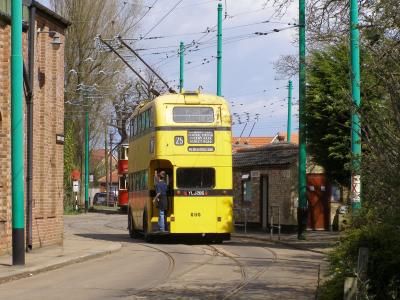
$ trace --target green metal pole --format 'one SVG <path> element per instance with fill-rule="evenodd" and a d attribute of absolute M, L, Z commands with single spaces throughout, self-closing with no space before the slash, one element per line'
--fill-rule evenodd
<path fill-rule="evenodd" d="M 22 44 L 22 0 L 13 0 L 11 8 L 11 65 L 11 150 L 12 180 L 12 245 L 13 265 L 25 265 L 24 228 L 24 144 L 23 94 L 23 67 Z"/>
<path fill-rule="evenodd" d="M 357 212 L 357 210 L 361 208 L 361 199 L 360 195 L 361 187 L 360 166 L 361 162 L 361 129 L 359 111 L 361 101 L 360 92 L 360 68 L 359 45 L 358 13 L 358 4 L 357 0 L 350 0 L 350 18 L 351 58 L 351 75 L 352 97 L 354 108 L 352 114 L 351 139 L 352 161 L 351 193 L 352 207 L 353 213 Z"/>
<path fill-rule="evenodd" d="M 305 32 L 306 28 L 305 7 L 306 5 L 305 0 L 299 0 L 299 149 L 298 182 L 298 239 L 305 239 L 305 229 L 307 222 L 307 209 L 306 186 L 306 136 L 304 115 L 306 95 L 306 69 L 305 65 L 306 53 L 306 43 Z"/>
<path fill-rule="evenodd" d="M 184 80 L 184 43 L 182 42 L 180 42 L 180 82 L 179 87 L 180 85 L 180 90 L 181 94 L 183 92 Z"/>
<path fill-rule="evenodd" d="M 222 9 L 223 11 L 221 2 L 218 5 L 218 32 L 217 36 L 218 40 L 217 51 L 217 95 L 220 96 L 222 95 L 221 91 L 222 67 Z"/>
<path fill-rule="evenodd" d="M 89 115 L 88 111 L 86 111 L 85 116 L 85 211 L 87 212 L 89 205 L 89 189 L 88 191 L 89 185 Z"/>
<path fill-rule="evenodd" d="M 291 136 L 292 120 L 292 82 L 293 81 L 289 80 L 288 89 L 288 110 L 287 129 L 287 140 L 290 144 L 291 140 Z"/>

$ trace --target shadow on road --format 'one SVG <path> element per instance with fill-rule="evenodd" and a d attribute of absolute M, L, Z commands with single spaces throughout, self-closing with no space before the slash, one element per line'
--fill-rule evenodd
<path fill-rule="evenodd" d="M 181 244 L 198 245 L 214 243 L 215 237 L 202 237 L 198 235 L 172 236 L 165 235 L 159 236 L 153 236 L 151 242 L 151 243 L 168 244 Z M 75 234 L 76 236 L 98 240 L 110 241 L 115 242 L 122 242 L 141 243 L 145 242 L 144 238 L 130 238 L 128 234 L 123 234 L 93 233 L 78 233 L 80 234 Z"/>

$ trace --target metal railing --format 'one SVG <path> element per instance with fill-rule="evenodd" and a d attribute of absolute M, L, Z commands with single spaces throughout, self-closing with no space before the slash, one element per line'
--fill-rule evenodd
<path fill-rule="evenodd" d="M 237 212 L 239 212 L 239 219 L 244 220 L 244 221 L 239 223 L 237 222 L 235 216 L 235 212 L 234 215 L 234 226 L 237 227 L 244 227 L 244 233 L 247 234 L 247 228 L 248 214 L 249 208 L 234 208 L 233 210 Z"/>
<path fill-rule="evenodd" d="M 274 228 L 277 228 L 278 230 L 278 240 L 280 240 L 281 232 L 280 212 L 280 206 L 278 205 L 273 205 L 271 206 L 270 207 L 270 239 L 273 240 Z M 274 225 L 274 208 L 277 209 L 278 221 L 278 225 Z"/>

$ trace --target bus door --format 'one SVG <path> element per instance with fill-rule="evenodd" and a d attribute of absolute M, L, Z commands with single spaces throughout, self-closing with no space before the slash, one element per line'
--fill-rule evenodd
<path fill-rule="evenodd" d="M 173 211 L 173 170 L 172 165 L 169 161 L 165 160 L 155 160 L 151 162 L 149 172 L 153 175 L 150 182 L 150 194 L 152 199 L 154 199 L 156 192 L 155 187 L 158 180 L 158 175 L 161 171 L 165 171 L 166 175 L 165 179 L 167 184 L 167 193 L 168 207 L 167 216 L 168 218 Z M 153 224 L 157 225 L 158 219 L 158 213 L 159 215 L 158 209 L 155 204 L 156 203 L 151 202 L 151 210 L 149 213 L 151 220 Z"/>

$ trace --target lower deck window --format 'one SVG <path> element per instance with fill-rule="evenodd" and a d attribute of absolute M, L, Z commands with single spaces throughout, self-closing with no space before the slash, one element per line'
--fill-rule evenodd
<path fill-rule="evenodd" d="M 215 185 L 215 168 L 177 168 L 177 187 L 185 189 L 200 189 L 213 188 Z"/>

